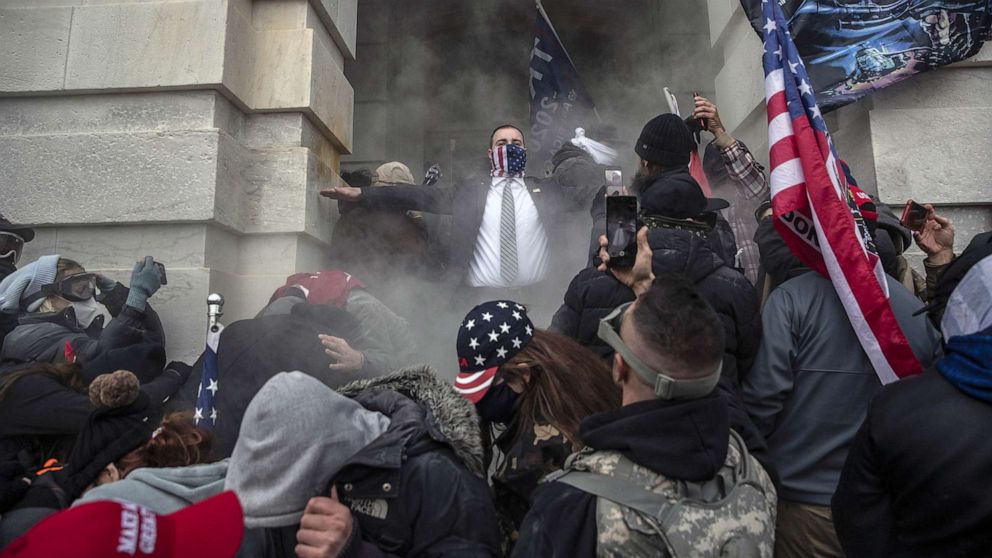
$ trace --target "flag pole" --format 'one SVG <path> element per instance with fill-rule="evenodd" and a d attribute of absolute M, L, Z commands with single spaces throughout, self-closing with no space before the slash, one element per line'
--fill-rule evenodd
<path fill-rule="evenodd" d="M 218 293 L 210 293 L 207 298 L 207 306 L 208 328 L 211 333 L 215 333 L 218 331 L 219 327 L 218 319 L 223 316 L 223 308 L 225 301 L 223 296 Z"/>

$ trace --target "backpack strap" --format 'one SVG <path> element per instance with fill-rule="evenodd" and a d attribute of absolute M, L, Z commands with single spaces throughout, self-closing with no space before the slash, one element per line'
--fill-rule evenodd
<path fill-rule="evenodd" d="M 595 473 L 574 471 L 564 471 L 553 480 L 567 484 L 585 492 L 635 510 L 660 521 L 673 506 L 673 502 L 664 496 L 644 489 L 623 479 Z"/>

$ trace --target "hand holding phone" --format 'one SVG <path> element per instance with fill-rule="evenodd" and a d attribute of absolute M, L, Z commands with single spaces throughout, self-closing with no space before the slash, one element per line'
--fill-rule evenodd
<path fill-rule="evenodd" d="M 927 208 L 911 199 L 906 202 L 900 222 L 903 226 L 912 231 L 917 232 L 921 231 L 926 223 L 929 212 Z"/>

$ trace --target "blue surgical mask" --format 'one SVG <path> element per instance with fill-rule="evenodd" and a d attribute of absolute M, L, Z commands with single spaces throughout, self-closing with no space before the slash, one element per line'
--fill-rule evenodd
<path fill-rule="evenodd" d="M 515 413 L 517 402 L 519 398 L 519 394 L 513 391 L 505 381 L 498 384 L 494 383 L 489 389 L 484 396 L 476 405 L 476 410 L 481 418 L 490 422 L 503 424 L 507 424 L 511 422 Z"/>

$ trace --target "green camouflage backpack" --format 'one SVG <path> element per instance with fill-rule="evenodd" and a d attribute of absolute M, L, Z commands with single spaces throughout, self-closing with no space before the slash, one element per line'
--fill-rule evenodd
<path fill-rule="evenodd" d="M 668 556 L 679 558 L 690 556 L 709 557 L 771 557 L 773 553 L 777 495 L 771 480 L 761 466 L 749 453 L 738 435 L 731 430 L 728 454 L 724 465 L 713 479 L 703 482 L 689 482 L 669 479 L 634 463 L 618 452 L 596 451 L 588 448 L 572 456 L 563 471 L 549 476 L 547 480 L 562 482 L 597 496 L 597 556 L 648 557 Z"/>

